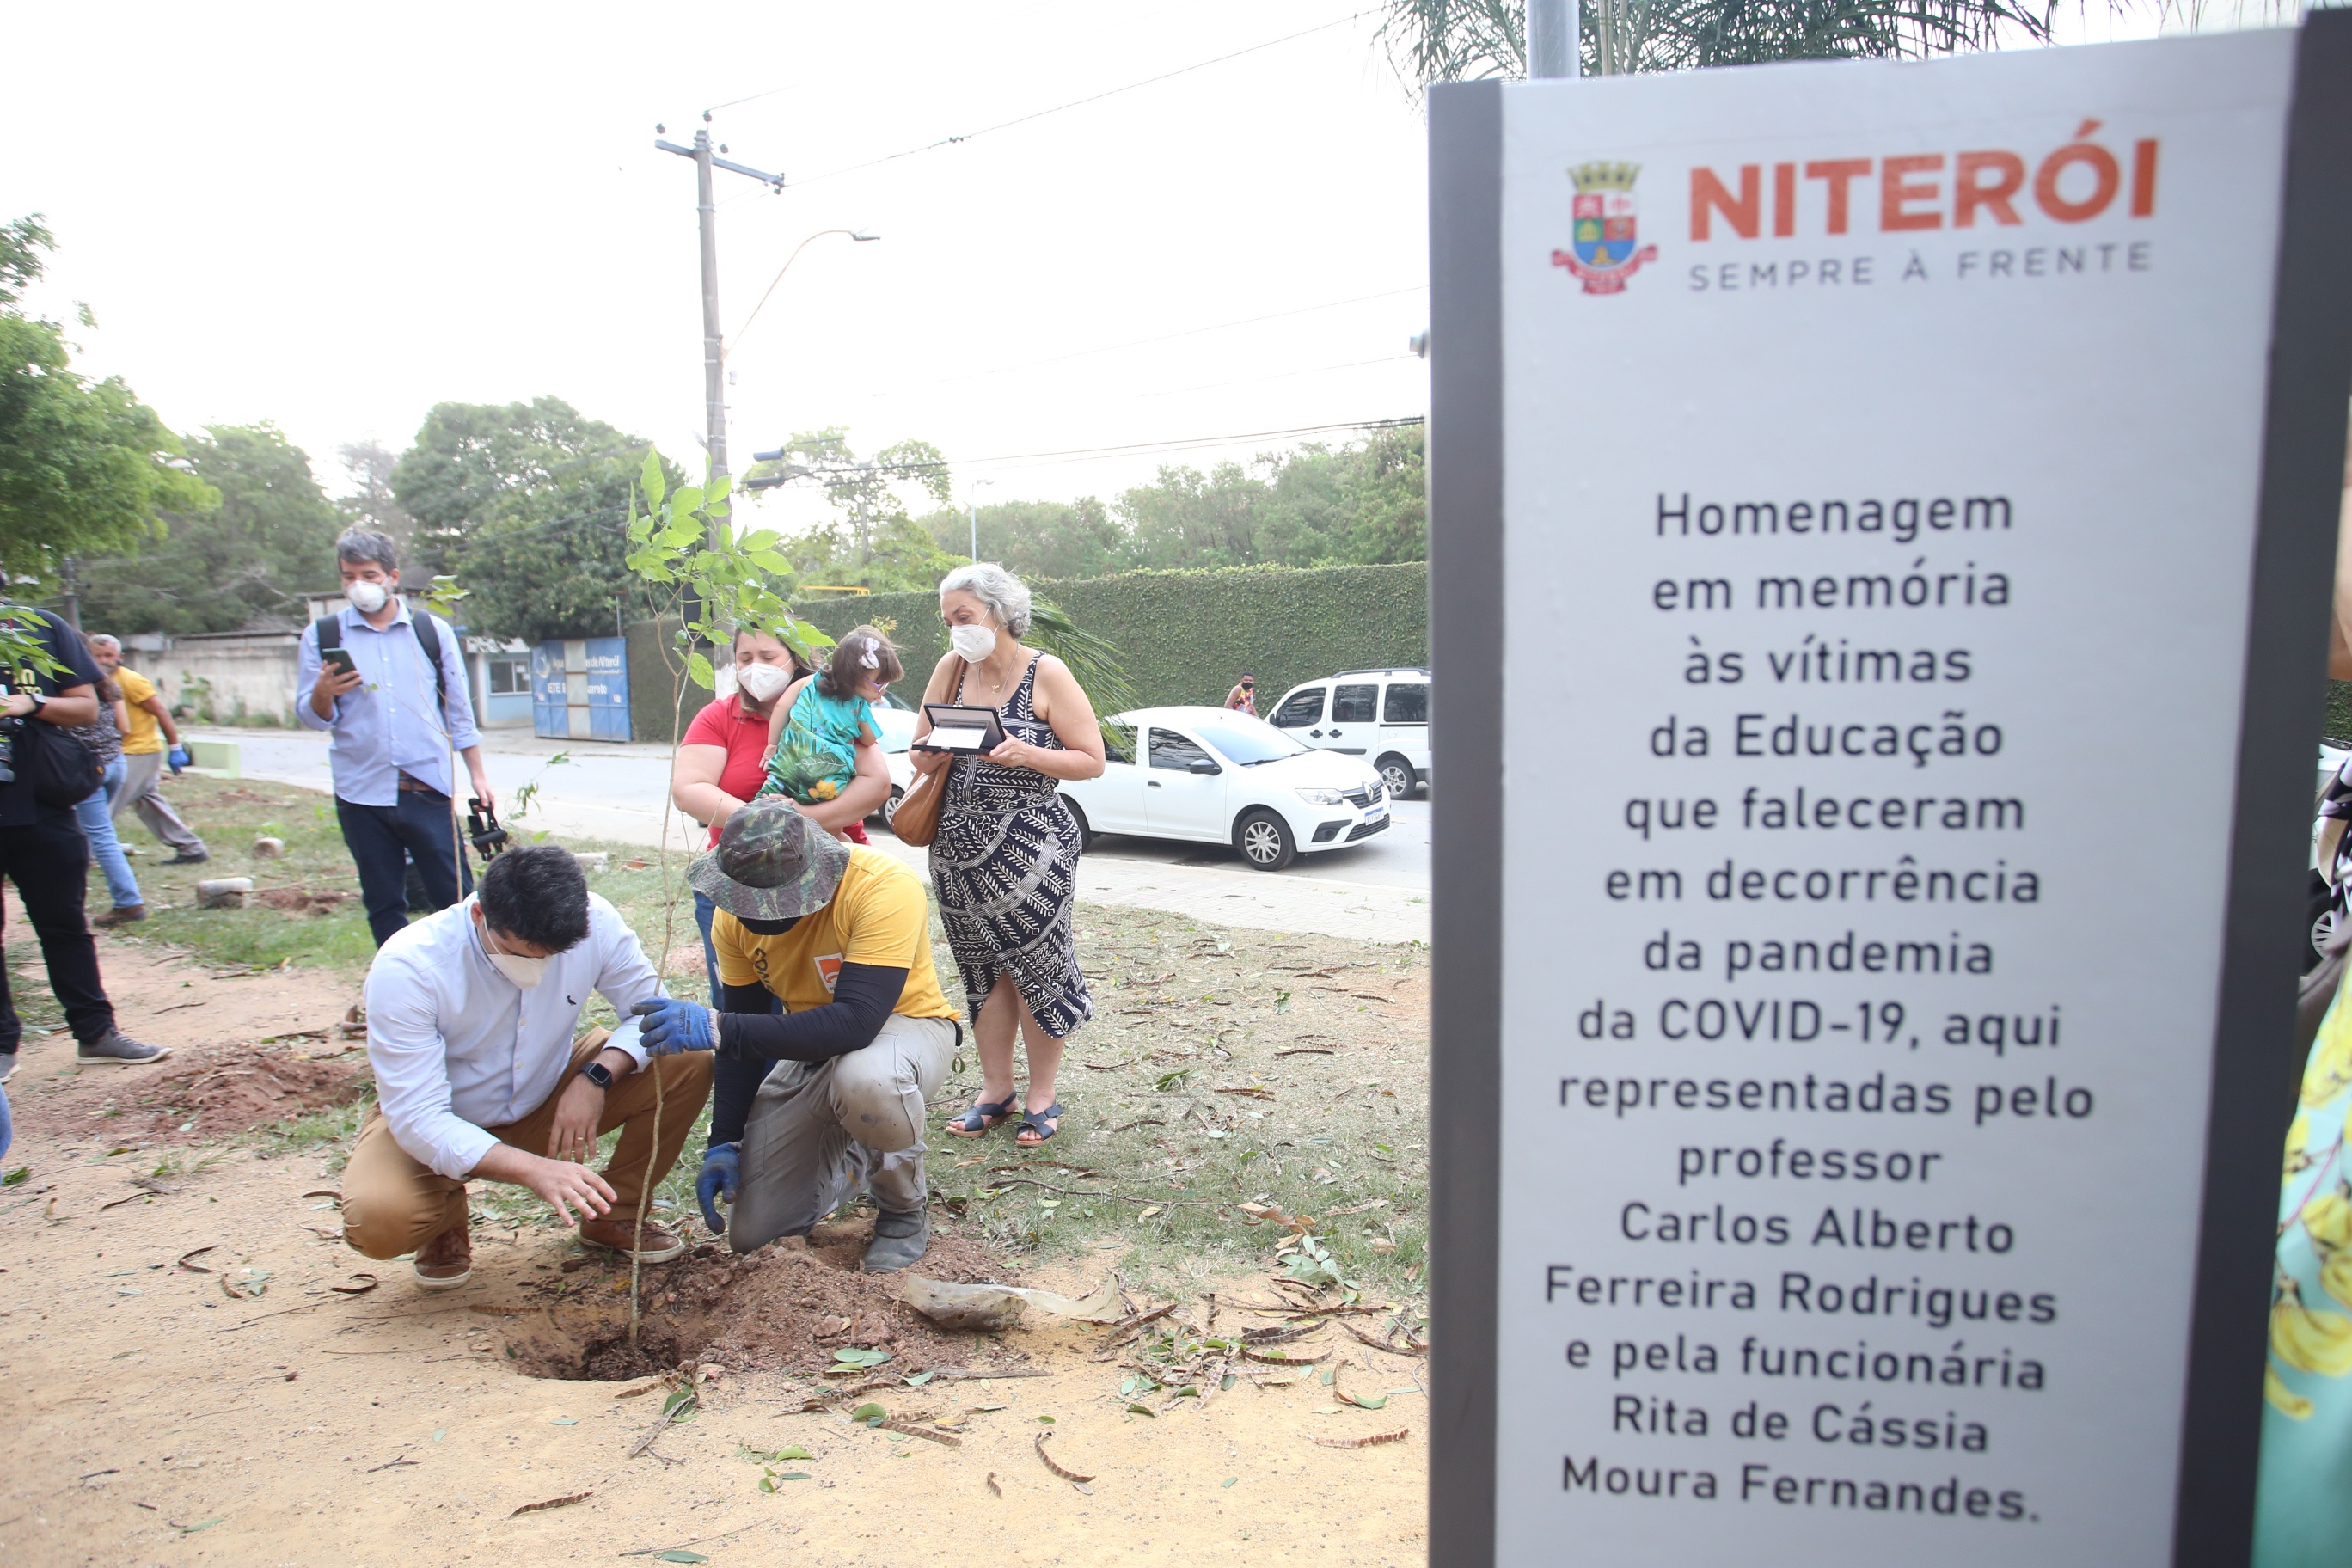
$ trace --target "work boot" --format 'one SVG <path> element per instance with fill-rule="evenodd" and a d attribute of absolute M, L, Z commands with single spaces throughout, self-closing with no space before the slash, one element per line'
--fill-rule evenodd
<path fill-rule="evenodd" d="M 106 913 L 91 920 L 90 923 L 94 928 L 106 929 L 145 921 L 148 911 L 142 903 L 126 906 L 117 906 Z"/>
<path fill-rule="evenodd" d="M 149 1046 L 129 1037 L 111 1026 L 101 1037 L 79 1044 L 76 1059 L 80 1065 L 145 1065 L 160 1061 L 171 1054 L 169 1048 Z"/>
<path fill-rule="evenodd" d="M 667 1261 L 686 1252 L 687 1241 L 648 1218 L 636 1234 L 636 1245 L 632 1249 L 630 1218 L 610 1216 L 583 1223 L 579 1227 L 580 1239 L 584 1245 L 613 1251 L 624 1258 L 634 1257 L 638 1262 L 650 1264 Z"/>
<path fill-rule="evenodd" d="M 166 859 L 163 864 L 170 866 L 191 865 L 207 863 L 211 858 L 208 851 L 199 850 L 194 852 L 180 852 Z"/>
<path fill-rule="evenodd" d="M 873 1237 L 863 1257 L 863 1270 L 869 1273 L 891 1272 L 908 1267 L 926 1256 L 930 1231 L 927 1205 L 907 1214 L 883 1210 L 877 1214 Z"/>
<path fill-rule="evenodd" d="M 430 1291 L 450 1289 L 467 1283 L 471 1274 L 471 1254 L 469 1224 L 462 1222 L 443 1232 L 414 1255 L 413 1270 L 418 1288 Z"/>

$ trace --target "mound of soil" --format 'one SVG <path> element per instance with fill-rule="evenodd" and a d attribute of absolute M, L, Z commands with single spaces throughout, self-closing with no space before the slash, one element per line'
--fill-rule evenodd
<path fill-rule="evenodd" d="M 518 1367 L 532 1375 L 620 1382 L 689 1363 L 716 1363 L 737 1372 L 778 1371 L 809 1375 L 835 1365 L 834 1352 L 846 1348 L 888 1350 L 891 1377 L 931 1368 L 964 1366 L 979 1353 L 992 1363 L 1004 1358 L 979 1334 L 940 1328 L 898 1300 L 898 1276 L 863 1274 L 859 1262 L 871 1233 L 871 1219 L 863 1218 L 820 1226 L 805 1242 L 784 1239 L 741 1257 L 714 1246 L 645 1272 L 645 1310 L 636 1346 L 627 1341 L 625 1303 L 599 1303 L 593 1311 L 551 1308 L 548 1318 L 561 1338 L 524 1332 L 509 1352 Z M 1016 1282 L 999 1258 L 975 1242 L 935 1227 L 928 1255 L 914 1271 L 929 1278 L 959 1281 Z"/>
<path fill-rule="evenodd" d="M 355 1052 L 349 1060 L 301 1060 L 282 1052 L 234 1049 L 211 1053 L 202 1061 L 161 1070 L 154 1078 L 134 1080 L 136 1098 L 113 1122 L 118 1133 L 135 1133 L 156 1143 L 185 1143 L 220 1139 L 321 1109 L 351 1103 L 364 1090 L 366 1058 Z"/>

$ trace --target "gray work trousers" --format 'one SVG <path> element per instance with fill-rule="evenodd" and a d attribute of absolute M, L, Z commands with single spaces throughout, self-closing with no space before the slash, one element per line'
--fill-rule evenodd
<path fill-rule="evenodd" d="M 160 793 L 160 783 L 167 758 L 163 752 L 140 755 L 123 754 L 124 779 L 110 801 L 110 815 L 117 818 L 127 809 L 134 810 L 144 826 L 163 843 L 179 854 L 202 856 L 207 852 L 202 839 L 188 827 Z"/>
<path fill-rule="evenodd" d="M 864 1188 L 870 1188 L 880 1208 L 898 1214 L 919 1211 L 927 1200 L 923 1131 L 928 1103 L 946 1083 L 961 1032 L 956 1020 L 891 1016 L 869 1046 L 819 1063 L 779 1063 L 761 1084 L 747 1119 L 741 1147 L 740 1188 L 730 1218 L 729 1242 L 737 1253 L 748 1253 L 779 1237 L 803 1235 Z"/>

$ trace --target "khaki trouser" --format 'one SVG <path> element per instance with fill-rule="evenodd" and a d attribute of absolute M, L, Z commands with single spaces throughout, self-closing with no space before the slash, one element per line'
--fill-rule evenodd
<path fill-rule="evenodd" d="M 122 758 L 125 767 L 123 781 L 110 801 L 110 815 L 118 818 L 126 810 L 135 811 L 142 823 L 163 844 L 179 854 L 201 856 L 207 852 L 203 841 L 178 816 L 159 789 L 167 758 L 163 752 L 135 754 L 125 752 Z"/>
<path fill-rule="evenodd" d="M 391 1258 L 415 1251 L 448 1229 L 467 1224 L 465 1183 L 438 1174 L 400 1148 L 379 1110 L 370 1111 L 344 1174 L 342 1212 L 347 1243 L 371 1258 Z M 603 1174 L 616 1194 L 611 1218 L 631 1220 L 648 1180 L 656 1184 L 667 1175 L 691 1131 L 709 1091 L 712 1064 L 709 1053 L 684 1053 L 654 1059 L 650 1069 L 622 1078 L 607 1094 L 598 1133 L 622 1128 L 622 1136 Z M 572 1079 L 569 1074 L 545 1103 L 515 1123 L 486 1129 L 501 1142 L 544 1158 L 557 1103 Z M 599 1027 L 574 1042 L 572 1059 L 574 1069 L 602 1049 L 610 1033 Z M 659 1073 L 663 1095 L 659 1146 L 654 1147 L 655 1074 Z"/>
<path fill-rule="evenodd" d="M 741 1146 L 739 1194 L 730 1216 L 729 1245 L 739 1253 L 751 1251 L 777 1237 L 803 1235 L 863 1187 L 869 1187 L 881 1208 L 899 1214 L 919 1211 L 927 1199 L 922 1132 L 929 1101 L 944 1086 L 961 1032 L 955 1019 L 892 1016 L 865 1047 L 814 1064 L 780 1062 L 762 1082 L 749 1113 Z"/>

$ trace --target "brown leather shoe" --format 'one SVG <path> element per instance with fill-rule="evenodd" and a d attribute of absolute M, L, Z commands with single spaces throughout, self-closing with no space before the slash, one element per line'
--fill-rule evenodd
<path fill-rule="evenodd" d="M 144 921 L 148 912 L 143 903 L 128 906 L 118 906 L 102 915 L 93 918 L 89 922 L 93 928 L 109 929 L 126 924 Z"/>
<path fill-rule="evenodd" d="M 648 1218 L 639 1233 L 634 1253 L 629 1244 L 630 1222 L 627 1217 L 608 1217 L 582 1224 L 579 1232 L 582 1242 L 588 1246 L 608 1249 L 645 1263 L 660 1263 L 676 1258 L 687 1251 L 687 1241 Z"/>
<path fill-rule="evenodd" d="M 427 1290 L 443 1290 L 461 1286 L 471 1278 L 471 1254 L 469 1226 L 462 1223 L 442 1233 L 415 1254 L 413 1268 L 418 1288 Z"/>

